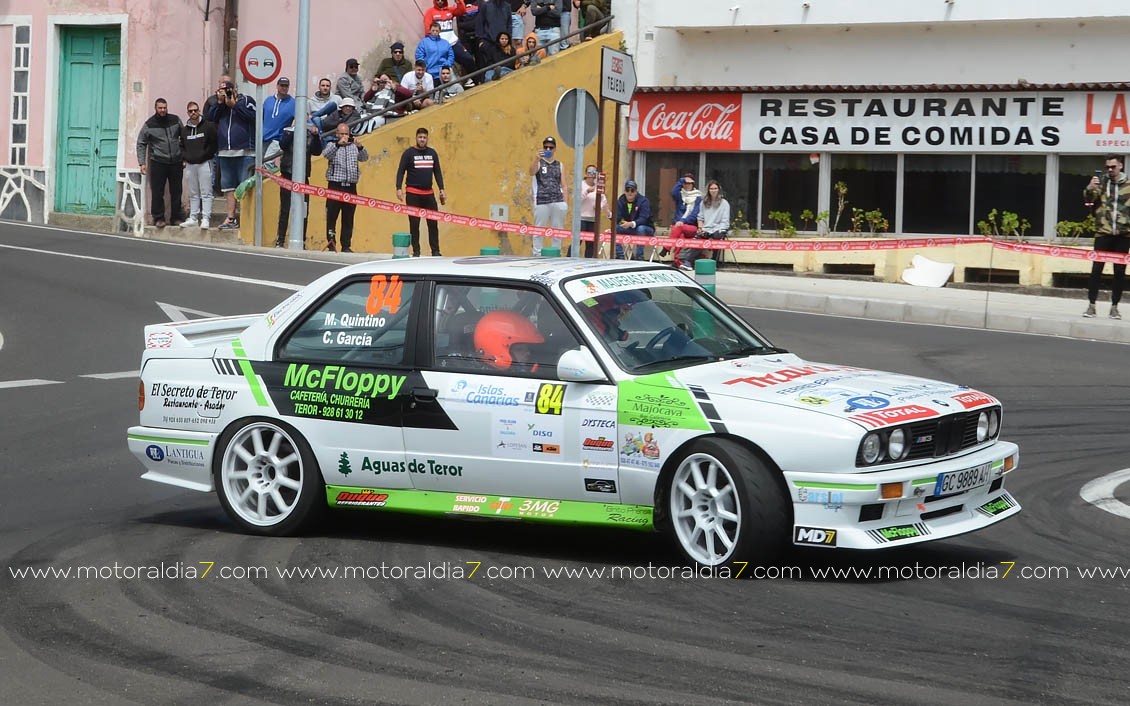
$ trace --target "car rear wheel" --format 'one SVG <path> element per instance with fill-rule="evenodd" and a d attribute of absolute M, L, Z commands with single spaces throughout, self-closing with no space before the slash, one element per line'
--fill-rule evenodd
<path fill-rule="evenodd" d="M 217 448 L 222 450 L 213 470 L 218 497 L 225 510 L 243 529 L 257 534 L 274 535 L 293 534 L 313 523 L 326 506 L 323 481 L 308 443 L 292 428 L 275 421 L 263 419 L 244 420 L 225 432 Z"/>
<path fill-rule="evenodd" d="M 669 521 L 678 548 L 689 559 L 703 566 L 750 564 L 763 566 L 773 563 L 780 555 L 790 531 L 789 501 L 780 476 L 767 467 L 755 454 L 740 445 L 726 439 L 703 439 L 692 444 L 679 462 L 670 478 L 667 490 Z"/>

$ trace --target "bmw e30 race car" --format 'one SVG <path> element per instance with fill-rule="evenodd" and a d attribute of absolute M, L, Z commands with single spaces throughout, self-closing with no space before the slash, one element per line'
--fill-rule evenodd
<path fill-rule="evenodd" d="M 769 563 L 789 544 L 868 550 L 934 540 L 981 529 L 1021 511 L 1003 484 L 1020 459 L 1017 445 L 999 439 L 1002 406 L 992 396 L 958 385 L 843 365 L 809 363 L 773 345 L 689 277 L 666 266 L 618 261 L 471 257 L 381 261 L 349 266 L 321 277 L 265 314 L 146 325 L 139 394 L 140 424 L 128 430 L 128 447 L 146 469 L 143 478 L 199 491 L 215 491 L 224 509 L 244 531 L 270 535 L 300 533 L 328 507 L 600 525 L 669 532 L 686 558 L 706 567 L 742 561 Z"/>

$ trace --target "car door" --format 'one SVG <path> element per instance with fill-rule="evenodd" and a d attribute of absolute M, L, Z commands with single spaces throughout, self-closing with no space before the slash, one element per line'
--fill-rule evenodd
<path fill-rule="evenodd" d="M 401 429 L 410 391 L 423 385 L 421 376 L 409 366 L 414 357 L 414 316 L 417 294 L 424 289 L 414 281 L 381 274 L 347 279 L 311 307 L 307 314 L 281 334 L 276 344 L 274 360 L 259 371 L 267 383 L 270 396 L 283 418 L 295 426 L 309 442 L 328 485 L 374 488 L 411 488 Z"/>
<path fill-rule="evenodd" d="M 404 433 L 408 463 L 420 469 L 414 477 L 416 487 L 464 494 L 617 502 L 616 394 L 614 385 L 560 381 L 556 375 L 556 363 L 562 352 L 582 345 L 546 293 L 538 288 L 451 280 L 436 283 L 429 320 L 423 376 L 436 399 L 457 430 L 437 431 L 405 425 Z M 552 510 L 534 508 L 530 514 L 552 517 Z"/>

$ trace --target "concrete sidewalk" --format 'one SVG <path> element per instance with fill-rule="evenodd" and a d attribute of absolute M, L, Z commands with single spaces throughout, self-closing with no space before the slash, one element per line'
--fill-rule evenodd
<path fill-rule="evenodd" d="M 720 298 L 730 304 L 881 320 L 948 325 L 1040 334 L 1125 343 L 1130 343 L 1130 321 L 1109 319 L 1109 292 L 1101 292 L 1097 308 L 1099 315 L 1090 319 L 1081 316 L 1087 305 L 1085 291 L 1075 298 L 982 291 L 968 289 L 919 287 L 903 284 L 809 277 L 767 275 L 720 270 L 717 275 L 717 291 Z"/>

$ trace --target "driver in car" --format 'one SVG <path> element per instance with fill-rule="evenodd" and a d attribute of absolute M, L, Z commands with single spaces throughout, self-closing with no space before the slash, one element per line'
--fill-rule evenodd
<path fill-rule="evenodd" d="M 620 328 L 620 321 L 636 304 L 648 300 L 647 292 L 640 290 L 625 290 L 618 292 L 602 295 L 583 302 L 588 308 L 586 313 L 592 327 L 601 337 L 610 342 L 622 342 L 628 339 L 628 332 Z"/>

